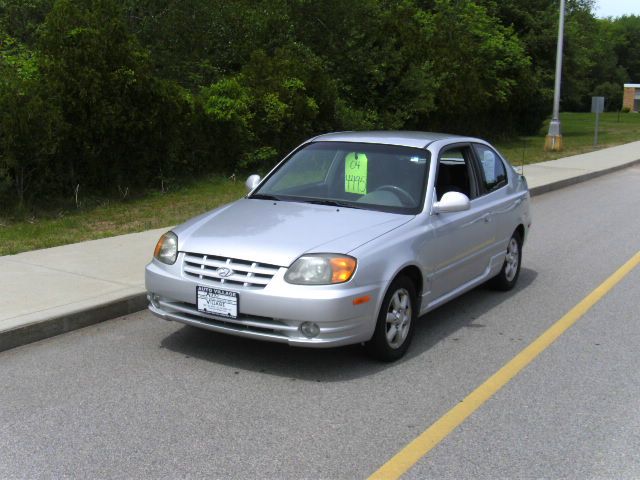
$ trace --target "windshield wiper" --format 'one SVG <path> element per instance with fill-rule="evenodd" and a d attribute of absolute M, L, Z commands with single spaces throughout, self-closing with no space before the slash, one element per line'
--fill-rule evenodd
<path fill-rule="evenodd" d="M 362 209 L 362 207 L 354 205 L 350 203 L 347 203 L 334 200 L 326 199 L 306 199 L 301 201 L 305 203 L 309 203 L 313 204 L 340 207 L 359 209 Z"/>
<path fill-rule="evenodd" d="M 256 199 L 271 200 L 278 201 L 282 200 L 281 198 L 274 195 L 268 194 L 263 194 L 257 193 L 252 195 L 248 198 L 252 199 Z"/>

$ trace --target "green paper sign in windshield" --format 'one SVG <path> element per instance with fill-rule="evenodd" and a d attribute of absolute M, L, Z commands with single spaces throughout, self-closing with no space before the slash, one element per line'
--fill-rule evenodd
<path fill-rule="evenodd" d="M 366 154 L 353 152 L 345 156 L 345 192 L 363 195 L 367 193 L 367 168 L 368 160 Z"/>

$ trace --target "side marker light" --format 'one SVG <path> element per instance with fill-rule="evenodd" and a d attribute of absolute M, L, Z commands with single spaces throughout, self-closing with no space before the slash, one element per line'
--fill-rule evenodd
<path fill-rule="evenodd" d="M 366 303 L 370 301 L 371 300 L 371 296 L 370 295 L 366 295 L 366 296 L 355 298 L 352 303 L 354 304 L 352 305 L 358 305 Z"/>

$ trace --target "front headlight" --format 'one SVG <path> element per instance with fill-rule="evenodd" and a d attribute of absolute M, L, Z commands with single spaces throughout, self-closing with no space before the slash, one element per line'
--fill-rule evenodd
<path fill-rule="evenodd" d="M 348 281 L 352 276 L 355 270 L 357 263 L 356 259 L 350 256 L 333 254 L 310 254 L 302 256 L 295 261 L 288 270 L 284 278 L 288 283 L 304 285 L 322 285 L 342 283 Z"/>
<path fill-rule="evenodd" d="M 154 257 L 161 262 L 170 265 L 174 264 L 177 258 L 178 248 L 178 238 L 176 234 L 170 231 L 161 236 L 154 250 Z"/>

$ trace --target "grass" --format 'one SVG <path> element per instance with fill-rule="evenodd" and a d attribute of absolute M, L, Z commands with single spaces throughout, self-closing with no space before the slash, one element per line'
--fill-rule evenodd
<path fill-rule="evenodd" d="M 598 141 L 598 145 L 594 147 L 595 114 L 587 113 L 562 113 L 560 117 L 563 140 L 563 152 L 544 152 L 545 137 L 548 130 L 548 123 L 541 129 L 538 135 L 520 137 L 510 140 L 493 142 L 500 151 L 513 165 L 530 164 L 588 152 L 595 150 L 640 140 L 640 115 L 631 113 L 604 113 L 600 115 Z"/>
<path fill-rule="evenodd" d="M 243 181 L 233 181 L 220 177 L 212 177 L 167 193 L 154 192 L 140 199 L 124 201 L 113 201 L 90 209 L 71 212 L 59 212 L 51 219 L 52 212 L 45 212 L 40 216 L 34 216 L 26 220 L 13 220 L 9 218 L 0 218 L 0 255 L 14 254 L 20 252 L 152 229 L 178 224 L 189 218 L 239 198 L 246 192 Z"/>
<path fill-rule="evenodd" d="M 0 255 L 14 254 L 20 252 L 164 227 L 181 223 L 191 217 L 241 197 L 245 192 L 243 179 L 236 181 L 214 176 L 182 187 L 169 193 L 151 193 L 143 198 L 124 201 L 111 201 L 95 207 L 65 212 L 56 211 L 38 212 L 27 219 L 0 215 Z M 562 152 L 543 152 L 546 126 L 535 136 L 520 137 L 512 140 L 494 142 L 500 150 L 514 165 L 534 163 L 587 152 L 593 150 L 594 114 L 580 113 L 563 113 L 561 117 L 564 147 Z M 630 114 L 605 113 L 600 117 L 599 144 L 597 149 L 640 140 L 640 115 Z"/>

